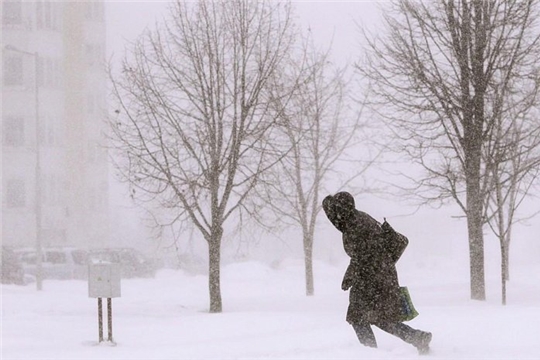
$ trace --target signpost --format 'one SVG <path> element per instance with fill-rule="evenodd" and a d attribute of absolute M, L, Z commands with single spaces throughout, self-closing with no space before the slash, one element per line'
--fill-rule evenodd
<path fill-rule="evenodd" d="M 89 263 L 89 272 L 88 285 L 89 297 L 98 299 L 98 325 L 99 339 L 98 344 L 103 342 L 103 323 L 102 298 L 107 298 L 108 330 L 108 336 L 107 341 L 112 345 L 116 345 L 113 339 L 112 328 L 112 298 L 121 296 L 121 273 L 120 264 L 108 263 Z"/>

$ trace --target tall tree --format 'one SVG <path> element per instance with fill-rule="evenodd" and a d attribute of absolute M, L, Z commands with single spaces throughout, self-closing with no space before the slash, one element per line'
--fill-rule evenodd
<path fill-rule="evenodd" d="M 513 104 L 535 93 L 539 83 L 536 65 L 539 56 L 537 18 L 537 4 L 535 0 L 459 0 L 441 0 L 425 2 L 397 0 L 392 3 L 390 11 L 384 15 L 384 29 L 380 38 L 364 33 L 368 45 L 366 61 L 357 65 L 358 72 L 370 81 L 376 104 L 385 106 L 381 110 L 398 139 L 399 151 L 407 155 L 410 161 L 419 164 L 424 173 L 417 178 L 414 191 L 427 202 L 453 199 L 461 208 L 467 217 L 470 263 L 471 299 L 485 300 L 484 251 L 483 225 L 486 199 L 490 191 L 489 171 L 483 158 L 484 147 L 491 141 L 496 120 L 508 103 L 508 95 L 513 94 Z"/>
<path fill-rule="evenodd" d="M 272 140 L 280 109 L 276 102 L 284 105 L 294 89 L 294 83 L 276 92 L 273 84 L 282 69 L 284 60 L 293 49 L 295 33 L 290 3 L 234 0 L 222 1 L 175 2 L 171 5 L 169 18 L 159 30 L 146 32 L 134 45 L 122 63 L 120 75 L 112 76 L 113 94 L 119 106 L 119 117 L 110 121 L 113 145 L 119 158 L 118 167 L 121 178 L 128 182 L 136 199 L 153 202 L 175 214 L 175 221 L 190 221 L 208 243 L 210 312 L 222 312 L 222 302 L 220 284 L 220 256 L 225 223 L 244 206 L 260 176 L 278 162 L 280 157 L 286 150 Z"/>

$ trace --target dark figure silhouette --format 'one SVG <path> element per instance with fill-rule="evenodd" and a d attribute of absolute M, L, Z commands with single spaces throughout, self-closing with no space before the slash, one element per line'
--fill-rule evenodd
<path fill-rule="evenodd" d="M 345 292 L 350 289 L 349 298 L 349 305 L 346 319 L 353 327 L 360 342 L 364 345 L 372 347 L 378 347 L 371 325 L 375 325 L 384 331 L 396 336 L 417 348 L 420 354 L 425 354 L 429 352 L 429 345 L 432 337 L 431 333 L 414 329 L 401 322 L 402 316 L 401 298 L 397 273 L 395 264 L 409 243 L 406 237 L 394 231 L 386 221 L 381 225 L 367 213 L 356 210 L 353 196 L 347 192 L 339 192 L 333 196 L 329 195 L 322 201 L 323 208 L 329 220 L 342 234 L 343 244 L 345 251 L 350 258 L 350 262 L 343 279 L 342 288 Z"/>

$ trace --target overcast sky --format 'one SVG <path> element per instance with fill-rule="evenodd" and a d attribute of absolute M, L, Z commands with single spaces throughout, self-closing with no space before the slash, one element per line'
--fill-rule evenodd
<path fill-rule="evenodd" d="M 337 62 L 352 62 L 358 54 L 358 46 L 359 36 L 356 23 L 363 23 L 370 27 L 376 26 L 379 13 L 379 6 L 385 6 L 381 2 L 371 1 L 295 1 L 294 3 L 300 26 L 305 30 L 309 28 L 312 32 L 315 40 L 320 46 L 329 46 L 332 41 L 332 52 Z M 142 2 L 124 1 L 107 2 L 108 50 L 109 55 L 113 54 L 116 60 L 122 53 L 127 40 L 134 40 L 146 27 L 153 27 L 156 21 L 160 21 L 166 13 L 168 2 L 155 0 Z"/>
<path fill-rule="evenodd" d="M 310 29 L 317 44 L 323 47 L 328 46 L 332 41 L 332 52 L 334 61 L 342 65 L 355 62 L 360 53 L 360 36 L 357 24 L 362 23 L 370 29 L 377 29 L 381 13 L 386 5 L 385 1 L 294 1 L 299 25 L 305 30 Z M 392 202 L 384 201 L 371 194 L 366 194 L 358 198 L 356 202 L 363 202 L 363 209 L 381 220 L 383 216 L 396 219 L 400 226 L 410 227 L 409 234 L 423 238 L 429 251 L 446 251 L 456 246 L 463 248 L 458 251 L 466 251 L 466 220 L 457 220 L 453 217 L 462 215 L 457 206 L 450 206 L 441 210 L 425 209 L 408 217 L 414 210 L 398 198 Z M 124 1 L 107 2 L 108 54 L 117 62 L 122 56 L 126 41 L 133 40 L 147 27 L 153 27 L 156 21 L 161 21 L 166 12 L 168 2 L 158 0 L 141 2 Z M 522 232 L 524 241 L 523 248 L 529 248 L 535 235 L 540 230 L 539 221 L 531 221 L 528 226 L 516 229 L 517 237 Z M 433 240 L 434 232 L 439 238 L 447 238 L 444 242 Z M 490 233 L 487 227 L 485 233 Z"/>

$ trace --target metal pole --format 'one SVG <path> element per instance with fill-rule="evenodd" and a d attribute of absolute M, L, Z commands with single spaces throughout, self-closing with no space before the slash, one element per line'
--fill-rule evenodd
<path fill-rule="evenodd" d="M 108 310 L 107 308 L 108 314 L 108 341 L 113 342 L 112 329 L 112 300 L 111 298 L 107 298 L 107 304 Z"/>
<path fill-rule="evenodd" d="M 11 45 L 5 45 L 3 49 L 23 54 L 33 56 L 34 60 L 34 73 L 35 77 L 34 82 L 34 93 L 35 97 L 34 102 L 35 115 L 36 147 L 35 178 L 35 205 L 36 229 L 36 286 L 37 290 L 42 290 L 43 274 L 42 260 L 43 255 L 42 246 L 42 233 L 41 229 L 42 215 L 41 192 L 41 179 L 40 156 L 39 114 L 39 83 L 38 79 L 39 75 L 39 55 L 38 51 L 32 52 L 21 50 Z"/>
<path fill-rule="evenodd" d="M 42 219 L 41 186 L 41 158 L 40 154 L 39 107 L 39 56 L 38 52 L 34 52 L 35 74 L 35 116 L 36 138 L 36 154 L 35 177 L 36 184 L 35 191 L 36 200 L 35 201 L 36 225 L 36 254 L 37 258 L 36 263 L 36 281 L 37 291 L 42 290 L 43 274 L 42 259 L 43 255 L 42 246 L 42 235 L 41 226 Z"/>
<path fill-rule="evenodd" d="M 99 342 L 102 342 L 103 340 L 103 329 L 102 302 L 102 298 L 98 298 L 98 322 Z"/>

